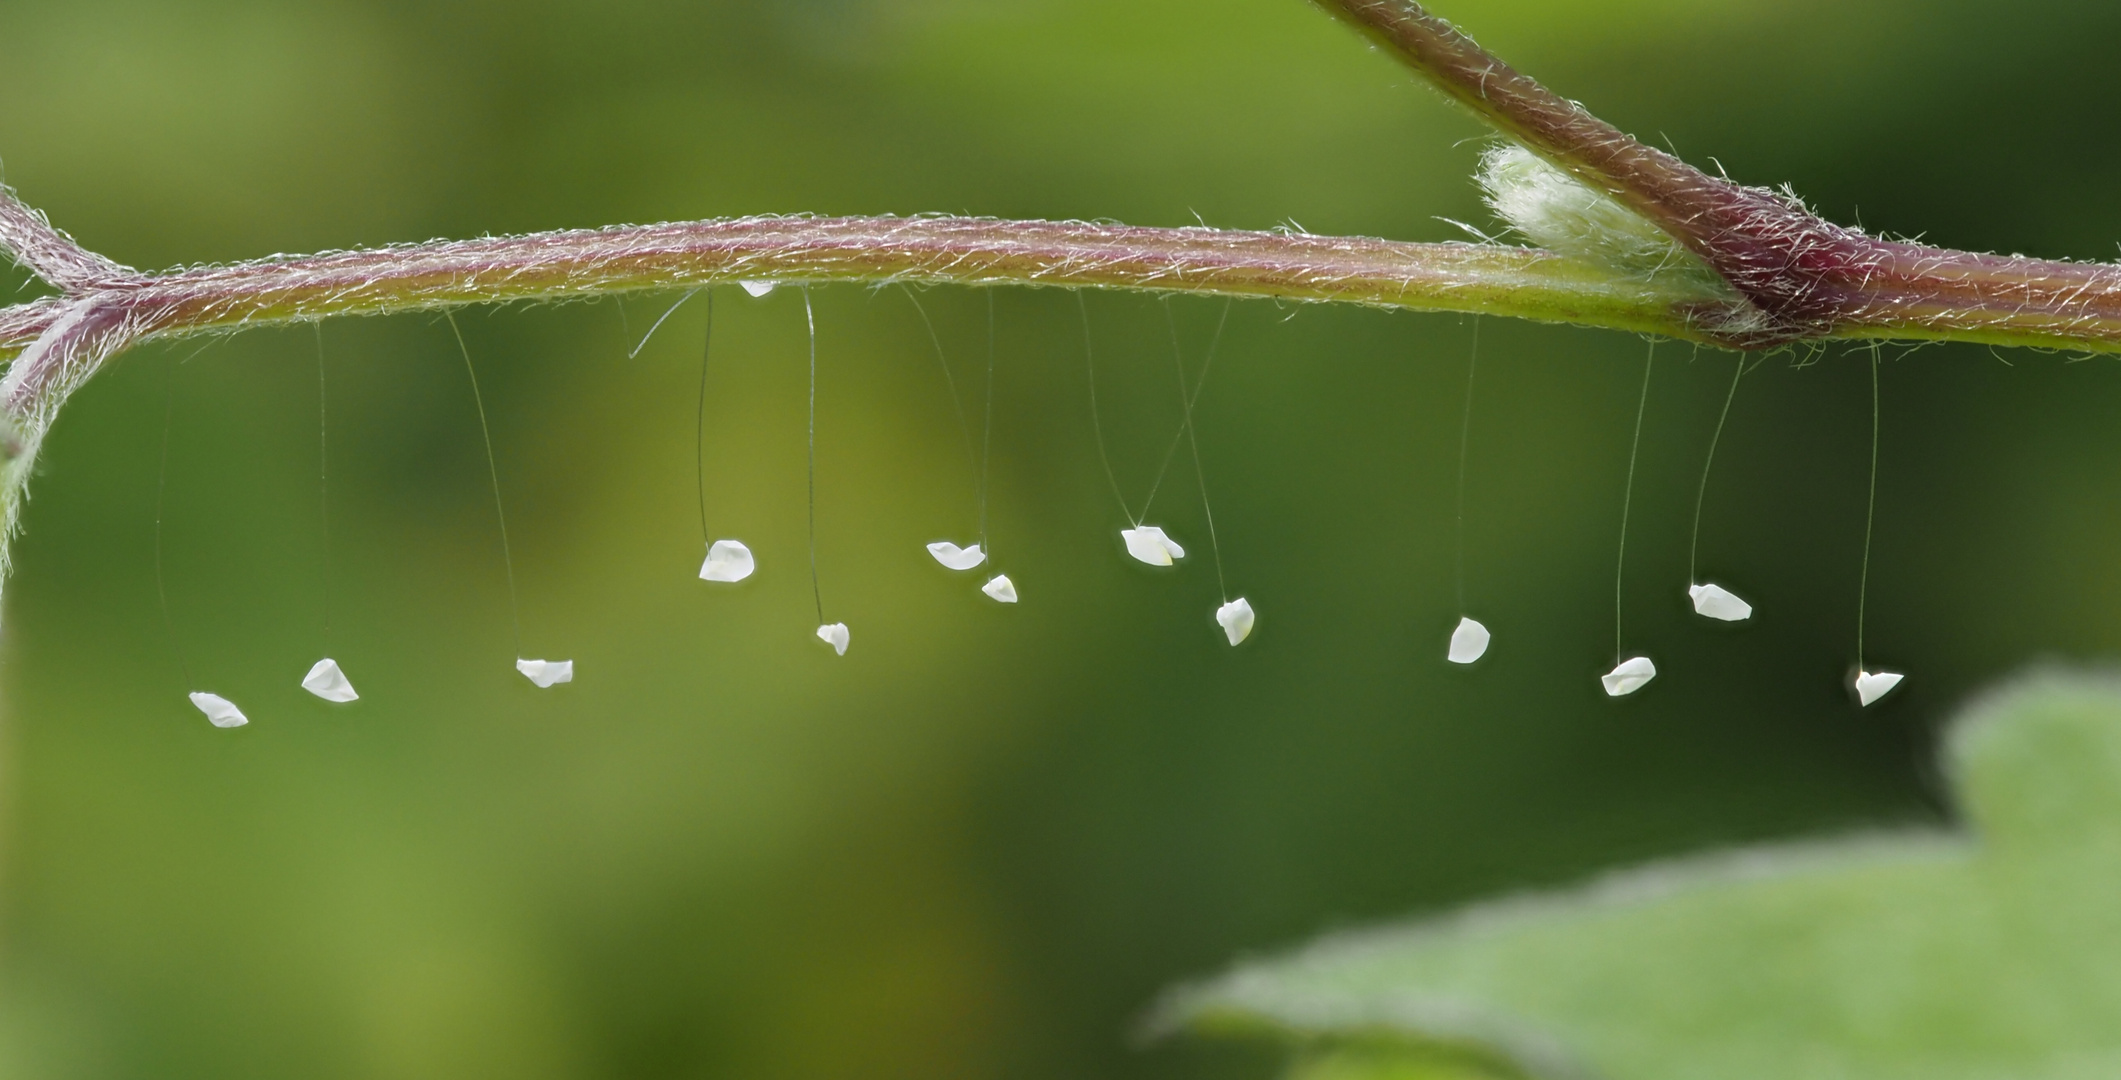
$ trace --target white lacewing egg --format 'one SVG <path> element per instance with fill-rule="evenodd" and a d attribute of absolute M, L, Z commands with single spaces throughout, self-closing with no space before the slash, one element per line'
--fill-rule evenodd
<path fill-rule="evenodd" d="M 539 659 L 517 659 L 516 668 L 538 688 L 548 688 L 573 681 L 573 660 L 551 661 Z"/>
<path fill-rule="evenodd" d="M 750 550 L 742 542 L 732 539 L 716 540 L 709 548 L 699 574 L 700 579 L 711 582 L 732 583 L 747 579 L 755 570 L 755 560 Z"/>
<path fill-rule="evenodd" d="M 1723 587 L 1713 584 L 1696 584 L 1689 587 L 1689 595 L 1696 613 L 1708 618 L 1729 622 L 1743 621 L 1749 619 L 1753 612 L 1752 606 Z"/>
<path fill-rule="evenodd" d="M 229 700 L 219 695 L 207 692 L 193 692 L 188 695 L 191 701 L 209 720 L 216 728 L 231 728 L 243 726 L 248 723 L 247 717 Z"/>
<path fill-rule="evenodd" d="M 1219 606 L 1215 614 L 1215 619 L 1225 632 L 1230 645 L 1235 646 L 1246 640 L 1256 624 L 1255 614 L 1247 599 L 1241 597 Z"/>
<path fill-rule="evenodd" d="M 1904 674 L 1884 671 L 1874 672 L 1859 671 L 1853 685 L 1862 706 L 1869 706 L 1891 692 L 1904 678 Z"/>
<path fill-rule="evenodd" d="M 744 291 L 754 298 L 762 298 L 771 293 L 779 283 L 771 280 L 746 280 L 738 282 Z"/>
<path fill-rule="evenodd" d="M 329 657 L 318 661 L 303 678 L 300 685 L 318 698 L 335 703 L 345 703 L 357 700 L 358 695 L 336 661 Z"/>
<path fill-rule="evenodd" d="M 1006 575 L 996 575 L 981 588 L 984 593 L 999 602 L 1013 604 L 1018 602 L 1018 593 L 1011 579 Z"/>
<path fill-rule="evenodd" d="M 1649 658 L 1638 656 L 1622 662 L 1607 674 L 1601 677 L 1601 682 L 1607 694 L 1613 697 L 1625 696 L 1638 690 L 1655 678 L 1657 673 L 1655 665 Z"/>
<path fill-rule="evenodd" d="M 816 632 L 818 638 L 833 648 L 836 654 L 842 656 L 846 653 L 850 640 L 849 628 L 843 623 L 833 623 L 820 626 Z"/>
<path fill-rule="evenodd" d="M 1488 649 L 1491 639 L 1490 631 L 1481 623 L 1469 617 L 1462 617 L 1451 637 L 1447 657 L 1450 662 L 1458 664 L 1470 664 L 1480 659 Z"/>
<path fill-rule="evenodd" d="M 955 571 L 971 570 L 983 563 L 986 557 L 979 543 L 963 548 L 949 541 L 937 541 L 926 545 L 927 550 L 942 566 Z"/>
<path fill-rule="evenodd" d="M 1120 534 L 1125 544 L 1128 554 L 1139 561 L 1152 566 L 1171 566 L 1174 560 L 1185 557 L 1185 550 L 1158 526 L 1140 526 L 1132 529 L 1123 529 Z"/>

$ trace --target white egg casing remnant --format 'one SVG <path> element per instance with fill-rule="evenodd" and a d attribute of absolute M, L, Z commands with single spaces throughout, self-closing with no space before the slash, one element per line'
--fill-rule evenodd
<path fill-rule="evenodd" d="M 538 659 L 518 659 L 515 667 L 535 685 L 542 689 L 572 682 L 574 664 L 573 660 L 553 661 Z"/>
<path fill-rule="evenodd" d="M 926 544 L 926 549 L 937 562 L 950 570 L 963 571 L 973 569 L 987 560 L 980 544 L 975 544 L 962 548 L 950 541 L 937 541 Z"/>
<path fill-rule="evenodd" d="M 755 559 L 749 548 L 741 542 L 732 539 L 714 541 L 710 546 L 699 573 L 701 579 L 709 582 L 726 583 L 739 582 L 751 576 L 756 567 Z"/>
<path fill-rule="evenodd" d="M 1867 707 L 1890 693 L 1905 678 L 1904 674 L 1885 671 L 1873 672 L 1866 672 L 1859 669 L 1857 675 L 1853 681 L 1853 687 L 1858 697 L 1860 705 Z"/>
<path fill-rule="evenodd" d="M 1491 641 L 1491 634 L 1483 624 L 1469 617 L 1462 617 L 1450 639 L 1447 659 L 1452 663 L 1466 665 L 1476 662 L 1486 653 Z"/>
<path fill-rule="evenodd" d="M 1601 682 L 1607 694 L 1612 697 L 1622 697 L 1636 692 L 1655 678 L 1658 673 L 1654 664 L 1648 657 L 1637 656 L 1624 661 L 1615 667 L 1612 671 L 1601 677 Z"/>
<path fill-rule="evenodd" d="M 1255 612 L 1245 597 L 1239 597 L 1220 606 L 1215 613 L 1216 622 L 1223 628 L 1230 645 L 1235 646 L 1243 642 L 1253 630 L 1256 620 Z"/>
<path fill-rule="evenodd" d="M 834 649 L 836 655 L 844 656 L 850 643 L 849 629 L 845 623 L 832 623 L 819 626 L 815 634 L 818 638 Z"/>
<path fill-rule="evenodd" d="M 219 695 L 207 692 L 193 692 L 188 695 L 190 700 L 209 720 L 215 727 L 227 729 L 243 726 L 248 723 L 247 717 L 229 700 Z"/>
<path fill-rule="evenodd" d="M 1175 560 L 1185 557 L 1185 550 L 1158 526 L 1144 526 L 1121 530 L 1120 534 L 1129 555 L 1139 561 L 1152 566 L 1171 566 Z"/>
<path fill-rule="evenodd" d="M 1736 622 L 1748 620 L 1754 612 L 1751 605 L 1728 590 L 1718 585 L 1705 583 L 1690 586 L 1688 592 L 1694 611 L 1704 617 L 1727 622 Z"/>
<path fill-rule="evenodd" d="M 318 661 L 302 679 L 300 686 L 322 700 L 337 703 L 348 703 L 358 699 L 358 695 L 336 661 L 329 657 Z"/>

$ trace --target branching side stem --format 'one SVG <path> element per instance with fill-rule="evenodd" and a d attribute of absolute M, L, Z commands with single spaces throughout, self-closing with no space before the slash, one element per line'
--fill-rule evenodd
<path fill-rule="evenodd" d="M 1720 330 L 1726 344 L 1757 349 L 1824 337 L 1950 339 L 2111 351 L 2121 330 L 2121 267 L 1980 254 L 1881 239 L 1819 218 L 1792 196 L 1715 177 L 1628 135 L 1514 69 L 1413 0 L 1316 0 L 1321 6 L 1364 30 L 1480 119 L 1643 216 L 1710 265 L 1752 305 L 1749 311 L 1734 311 Z"/>

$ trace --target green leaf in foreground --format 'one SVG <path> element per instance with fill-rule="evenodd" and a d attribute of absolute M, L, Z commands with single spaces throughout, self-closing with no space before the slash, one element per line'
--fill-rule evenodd
<path fill-rule="evenodd" d="M 1287 957 L 1255 964 L 1171 995 L 1157 1017 L 1164 1030 L 1279 1036 L 1296 1046 L 1294 1075 L 1309 1080 L 1478 1080 L 1482 1078 L 1994 1080 L 2088 1080 L 2121 1076 L 2121 679 L 2047 673 L 2020 682 L 1974 706 L 1953 726 L 1943 762 L 1962 808 L 1963 831 L 1909 832 L 1750 850 L 1626 872 L 1570 892 L 1495 902 L 1440 919 L 1331 937 Z"/>

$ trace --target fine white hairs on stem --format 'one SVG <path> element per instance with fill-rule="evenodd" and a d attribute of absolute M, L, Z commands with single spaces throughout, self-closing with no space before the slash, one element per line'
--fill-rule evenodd
<path fill-rule="evenodd" d="M 744 291 L 754 298 L 762 298 L 773 292 L 779 283 L 771 280 L 746 280 L 738 282 Z"/>
<path fill-rule="evenodd" d="M 834 650 L 837 655 L 844 656 L 849 646 L 850 640 L 849 627 L 844 623 L 832 623 L 819 626 L 815 635 Z"/>
<path fill-rule="evenodd" d="M 1653 680 L 1657 674 L 1656 666 L 1649 658 L 1638 656 L 1621 662 L 1612 671 L 1601 677 L 1601 682 L 1607 695 L 1615 698 L 1632 694 Z"/>
<path fill-rule="evenodd" d="M 939 564 L 953 571 L 964 571 L 973 569 L 987 560 L 980 544 L 976 543 L 963 548 L 949 541 L 936 541 L 926 545 L 927 550 Z"/>
<path fill-rule="evenodd" d="M 318 660 L 301 681 L 301 687 L 322 700 L 337 703 L 348 703 L 358 699 L 358 695 L 336 661 L 330 658 Z"/>
<path fill-rule="evenodd" d="M 516 668 L 537 687 L 543 689 L 571 682 L 573 677 L 573 660 L 551 661 L 540 659 L 519 659 L 516 663 Z"/>
<path fill-rule="evenodd" d="M 234 728 L 248 724 L 248 718 L 229 700 L 219 695 L 207 692 L 191 692 L 188 699 L 218 728 Z"/>
<path fill-rule="evenodd" d="M 1859 669 L 1853 681 L 1853 688 L 1858 697 L 1860 705 L 1867 707 L 1890 693 L 1904 678 L 1903 674 L 1885 671 L 1867 672 Z"/>
<path fill-rule="evenodd" d="M 1689 594 L 1694 611 L 1701 616 L 1725 622 L 1738 622 L 1748 620 L 1754 611 L 1751 605 L 1725 588 L 1714 584 L 1696 584 L 1689 587 Z"/>
<path fill-rule="evenodd" d="M 1491 639 L 1490 631 L 1481 623 L 1469 617 L 1462 617 L 1451 636 L 1447 657 L 1450 663 L 1469 665 L 1481 659 L 1489 647 Z"/>
<path fill-rule="evenodd" d="M 982 592 L 999 602 L 1007 604 L 1016 604 L 1019 598 L 1016 588 L 1009 577 L 1004 574 L 993 577 L 982 588 Z"/>
<path fill-rule="evenodd" d="M 1247 599 L 1240 597 L 1219 606 L 1215 614 L 1215 620 L 1223 629 L 1230 645 L 1235 646 L 1243 642 L 1253 630 L 1256 620 L 1255 612 Z"/>
<path fill-rule="evenodd" d="M 1175 560 L 1185 558 L 1185 549 L 1166 534 L 1160 527 L 1146 525 L 1119 531 L 1129 556 L 1143 563 L 1154 566 L 1171 566 Z"/>
<path fill-rule="evenodd" d="M 740 582 L 751 576 L 755 569 L 755 559 L 748 547 L 740 541 L 730 539 L 716 540 L 710 545 L 704 562 L 699 572 L 699 577 L 708 582 L 729 583 Z"/>

